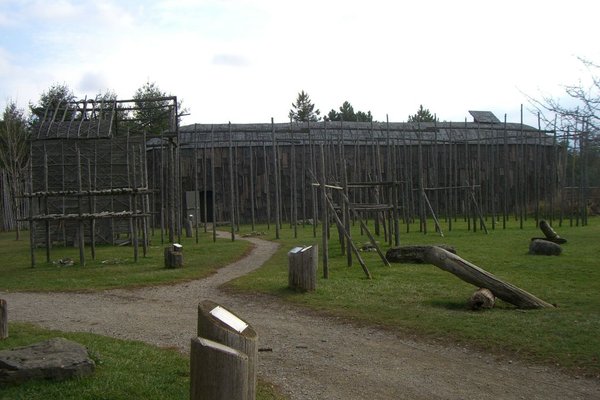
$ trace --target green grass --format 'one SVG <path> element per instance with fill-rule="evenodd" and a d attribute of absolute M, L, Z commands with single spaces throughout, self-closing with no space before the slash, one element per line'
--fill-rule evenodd
<path fill-rule="evenodd" d="M 139 342 L 114 339 L 98 335 L 85 333 L 69 333 L 40 329 L 31 324 L 10 324 L 9 338 L 0 342 L 0 350 L 22 346 L 55 337 L 63 337 L 85 345 L 96 363 L 96 370 L 93 375 L 60 382 L 32 381 L 16 386 L 3 387 L 0 391 L 0 400 L 55 400 L 141 399 L 150 400 L 189 399 L 189 358 L 172 349 L 162 349 Z M 257 392 L 257 400 L 272 400 L 283 399 L 270 384 L 259 381 Z"/>
<path fill-rule="evenodd" d="M 164 268 L 163 248 L 168 244 L 160 245 L 160 238 L 154 238 L 146 257 L 142 257 L 142 249 L 139 250 L 139 261 L 134 263 L 133 247 L 98 246 L 96 250 L 96 260 L 91 259 L 90 249 L 86 247 L 86 266 L 78 265 L 79 255 L 79 248 L 65 247 L 54 247 L 51 252 L 51 262 L 47 264 L 45 249 L 36 249 L 37 265 L 31 269 L 31 264 L 28 237 L 15 242 L 13 233 L 0 233 L 0 290 L 23 291 L 79 291 L 165 284 L 200 278 L 212 274 L 216 269 L 241 257 L 250 247 L 249 242 L 220 239 L 213 243 L 211 234 L 199 234 L 199 244 L 192 238 L 182 240 L 184 255 L 184 268 L 170 269 Z M 71 266 L 60 266 L 56 261 L 69 258 L 77 262 Z"/>
<path fill-rule="evenodd" d="M 442 238 L 435 233 L 423 234 L 413 225 L 410 233 L 401 235 L 401 244 L 448 244 L 454 246 L 460 256 L 505 280 L 547 301 L 559 305 L 556 309 L 518 310 L 511 305 L 498 300 L 494 309 L 482 312 L 468 311 L 466 301 L 476 288 L 450 274 L 428 264 L 393 264 L 391 268 L 384 267 L 376 253 L 362 253 L 374 278 L 367 280 L 357 262 L 351 268 L 347 267 L 333 229 L 330 250 L 330 279 L 322 279 L 322 263 L 319 268 L 316 292 L 301 294 L 287 289 L 287 251 L 300 244 L 321 243 L 320 237 L 312 238 L 312 227 L 298 228 L 299 238 L 294 240 L 292 231 L 287 225 L 281 232 L 281 249 L 264 267 L 231 283 L 229 287 L 233 290 L 267 293 L 319 311 L 365 323 L 373 324 L 435 340 L 445 340 L 527 360 L 555 365 L 574 373 L 600 375 L 600 219 L 594 217 L 586 227 L 554 227 L 567 240 L 560 257 L 527 255 L 530 238 L 543 236 L 530 219 L 522 231 L 515 220 L 505 229 L 490 230 L 489 234 L 469 232 L 461 220 Z M 354 234 L 360 243 L 368 241 L 356 228 Z M 274 230 L 272 226 L 265 237 L 274 240 Z"/>

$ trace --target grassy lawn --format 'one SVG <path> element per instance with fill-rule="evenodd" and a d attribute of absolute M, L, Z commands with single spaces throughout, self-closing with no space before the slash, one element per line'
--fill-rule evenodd
<path fill-rule="evenodd" d="M 391 268 L 385 267 L 375 253 L 362 253 L 374 278 L 367 280 L 357 262 L 349 269 L 341 253 L 336 231 L 331 230 L 330 255 L 330 280 L 322 279 L 322 265 L 319 266 L 317 289 L 314 293 L 296 293 L 287 289 L 287 252 L 296 245 L 320 243 L 320 237 L 313 238 L 311 226 L 299 227 L 297 240 L 287 224 L 281 232 L 281 249 L 264 267 L 229 284 L 232 290 L 268 293 L 313 309 L 358 321 L 380 325 L 435 340 L 446 340 L 532 361 L 556 365 L 573 373 L 600 376 L 600 219 L 593 217 L 587 227 L 554 227 L 560 235 L 568 239 L 561 256 L 535 256 L 527 254 L 530 238 L 543 236 L 532 220 L 526 221 L 525 229 L 519 229 L 518 222 L 511 221 L 505 230 L 498 228 L 486 235 L 482 232 L 469 232 L 463 220 L 454 223 L 452 232 L 446 232 L 444 239 L 435 233 L 423 234 L 413 225 L 410 233 L 401 235 L 401 244 L 447 244 L 455 247 L 459 255 L 503 279 L 558 307 L 554 309 L 518 310 L 511 305 L 498 300 L 494 309 L 481 312 L 468 311 L 466 301 L 474 291 L 474 287 L 432 265 L 392 264 Z M 354 235 L 358 242 L 368 242 L 366 236 L 361 236 L 356 225 Z M 274 241 L 274 227 L 264 237 Z"/>
<path fill-rule="evenodd" d="M 96 250 L 96 260 L 91 260 L 90 248 L 86 248 L 86 267 L 77 264 L 79 257 L 79 248 L 67 247 L 58 247 L 51 249 L 51 263 L 46 262 L 45 248 L 36 249 L 37 266 L 31 269 L 28 235 L 24 232 L 25 239 L 14 241 L 14 233 L 0 233 L 0 290 L 23 291 L 80 291 L 163 284 L 200 278 L 211 274 L 218 268 L 239 258 L 251 247 L 246 241 L 235 241 L 220 239 L 213 243 L 211 234 L 201 234 L 197 245 L 194 238 L 182 238 L 185 268 L 169 269 L 164 268 L 163 248 L 168 244 L 160 245 L 160 238 L 154 238 L 146 257 L 142 257 L 142 250 L 140 247 L 138 262 L 134 262 L 132 247 L 99 246 Z M 69 258 L 77 262 L 71 266 L 61 266 L 56 261 Z"/>
<path fill-rule="evenodd" d="M 0 350 L 26 345 L 54 337 L 63 337 L 85 345 L 96 363 L 96 371 L 92 376 L 59 382 L 33 381 L 17 386 L 4 387 L 0 389 L 0 400 L 56 400 L 139 399 L 152 400 L 185 399 L 189 398 L 189 358 L 171 349 L 162 349 L 139 342 L 119 340 L 93 334 L 81 333 L 69 333 L 40 329 L 30 324 L 10 324 L 9 339 L 0 341 Z M 256 399 L 265 400 L 282 399 L 268 383 L 259 382 Z"/>

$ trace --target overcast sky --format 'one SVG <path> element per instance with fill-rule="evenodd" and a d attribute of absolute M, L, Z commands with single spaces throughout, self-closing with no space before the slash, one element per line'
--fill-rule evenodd
<path fill-rule="evenodd" d="M 562 96 L 564 84 L 573 84 L 589 76 L 577 56 L 600 63 L 599 29 L 600 1 L 558 0 L 451 1 L 315 0 L 223 0 L 201 1 L 184 0 L 142 1 L 114 0 L 0 0 L 0 108 L 11 98 L 24 108 L 54 83 L 67 84 L 80 99 L 112 89 L 121 99 L 129 99 L 146 81 L 155 82 L 165 92 L 178 96 L 191 113 L 182 123 L 235 123 L 285 121 L 298 92 L 304 89 L 323 114 L 349 100 L 356 110 L 371 111 L 376 120 L 403 121 L 422 104 L 445 121 L 463 121 L 469 110 L 492 110 L 501 120 L 506 112 L 510 121 L 518 122 L 520 104 L 527 104 L 527 96 Z M 526 122 L 536 121 L 526 114 Z"/>

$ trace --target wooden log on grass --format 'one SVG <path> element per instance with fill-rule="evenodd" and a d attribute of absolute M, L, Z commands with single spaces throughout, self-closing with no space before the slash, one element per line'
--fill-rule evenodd
<path fill-rule="evenodd" d="M 247 372 L 246 376 L 247 384 L 247 393 L 245 397 L 228 397 L 232 399 L 239 398 L 250 400 L 255 400 L 256 396 L 256 379 L 258 356 L 258 336 L 256 332 L 248 323 L 218 304 L 209 300 L 205 300 L 198 305 L 198 317 L 197 336 L 211 340 L 236 350 L 247 356 Z M 225 399 L 226 397 L 217 397 Z"/>
<path fill-rule="evenodd" d="M 195 338 L 191 340 L 190 363 L 190 400 L 229 400 L 234 399 L 247 400 L 248 390 L 248 355 L 225 345 L 203 338 Z"/>
<path fill-rule="evenodd" d="M 480 288 L 472 295 L 468 302 L 468 305 L 471 310 L 490 309 L 494 307 L 495 301 L 495 297 L 493 293 L 488 289 L 484 288 Z"/>
<path fill-rule="evenodd" d="M 560 237 L 554 230 L 547 221 L 543 220 L 540 220 L 539 225 L 540 228 L 544 234 L 547 240 L 551 241 L 555 243 L 562 244 L 566 243 L 568 241 L 565 239 Z"/>
<path fill-rule="evenodd" d="M 0 299 L 0 340 L 8 338 L 8 313 L 7 304 L 6 300 L 2 299 Z"/>
<path fill-rule="evenodd" d="M 312 291 L 316 290 L 316 278 L 318 258 L 318 248 L 315 244 L 314 246 L 304 247 L 297 247 L 288 252 L 288 284 L 291 289 L 303 291 Z"/>
<path fill-rule="evenodd" d="M 390 248 L 386 253 L 385 257 L 388 261 L 398 263 L 425 263 L 424 257 L 425 251 L 433 245 L 408 245 L 406 246 L 402 246 Z M 436 245 L 454 254 L 456 254 L 455 250 L 452 246 L 444 245 Z"/>
<path fill-rule="evenodd" d="M 507 282 L 501 280 L 488 272 L 452 253 L 439 247 L 433 246 L 425 251 L 425 261 L 434 265 L 445 271 L 452 273 L 461 279 L 478 287 L 488 289 L 497 297 L 520 308 L 527 309 L 551 307 L 554 306 L 517 287 Z"/>

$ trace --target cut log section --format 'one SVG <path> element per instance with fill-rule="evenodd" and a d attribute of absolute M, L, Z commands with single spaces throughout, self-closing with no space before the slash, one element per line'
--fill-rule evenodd
<path fill-rule="evenodd" d="M 386 252 L 386 259 L 391 262 L 400 263 L 425 263 L 424 256 L 425 251 L 434 246 L 430 245 L 411 245 L 407 246 L 403 246 L 391 248 Z M 445 245 L 437 245 L 437 247 L 442 248 L 454 254 L 456 254 L 455 248 Z"/>
<path fill-rule="evenodd" d="M 425 261 L 434 265 L 445 271 L 450 272 L 465 281 L 478 287 L 489 289 L 495 296 L 519 308 L 528 309 L 550 307 L 554 306 L 517 287 L 507 282 L 502 281 L 492 274 L 450 252 L 439 247 L 433 246 L 425 250 Z"/>
<path fill-rule="evenodd" d="M 494 307 L 495 301 L 495 297 L 493 293 L 488 289 L 484 288 L 480 288 L 472 295 L 468 302 L 468 305 L 471 310 L 490 309 Z"/>

